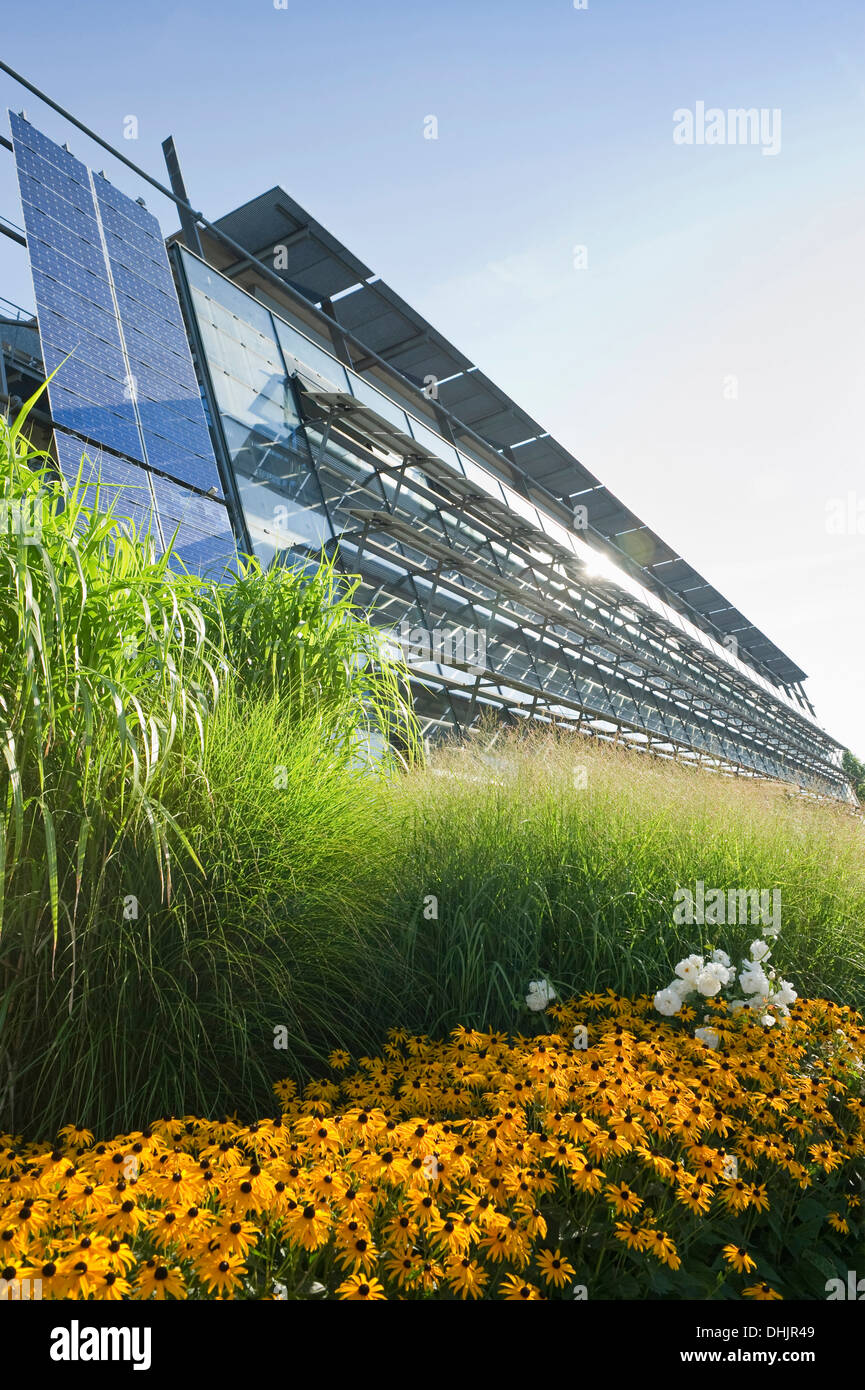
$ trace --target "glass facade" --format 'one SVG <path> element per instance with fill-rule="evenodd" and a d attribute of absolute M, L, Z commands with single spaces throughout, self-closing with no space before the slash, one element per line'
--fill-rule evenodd
<path fill-rule="evenodd" d="M 223 578 L 241 549 L 251 548 L 262 563 L 312 567 L 331 550 L 346 573 L 360 576 L 359 600 L 406 654 L 425 730 L 466 730 L 489 708 L 507 720 L 546 719 L 744 774 L 770 776 L 846 797 L 839 747 L 806 716 L 801 671 L 571 457 L 393 294 L 304 219 L 292 235 L 301 276 L 253 295 L 178 244 L 171 249 L 176 286 L 156 218 L 16 116 L 13 135 L 46 371 L 58 467 L 73 479 L 85 455 L 88 482 L 123 492 L 128 513 L 194 572 Z M 300 286 L 309 256 L 324 278 L 319 317 Z M 592 546 L 565 504 L 575 496 L 592 500 Z M 420 377 L 473 421 L 474 429 L 430 399 Z M 726 647 L 727 633 L 742 634 L 746 663 Z M 271 210 L 290 222 L 303 211 L 278 201 Z M 363 343 L 366 333 L 395 364 L 391 368 Z M 256 254 L 233 266 L 246 279 Z M 328 295 L 354 297 L 335 312 Z M 644 568 L 629 562 L 640 544 Z"/>
<path fill-rule="evenodd" d="M 225 448 L 254 550 L 263 563 L 315 564 L 323 548 L 336 548 L 343 569 L 362 578 L 359 600 L 401 643 L 414 674 L 417 709 L 427 730 L 469 727 L 487 706 L 512 720 L 532 716 L 592 729 L 595 734 L 682 753 L 739 772 L 796 780 L 824 791 L 834 782 L 832 744 L 802 715 L 657 602 L 588 570 L 586 543 L 472 457 L 320 345 L 187 251 L 180 249 L 177 264 L 184 279 Z"/>

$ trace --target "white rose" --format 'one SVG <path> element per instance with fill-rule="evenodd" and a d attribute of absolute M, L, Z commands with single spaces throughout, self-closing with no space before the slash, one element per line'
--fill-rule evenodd
<path fill-rule="evenodd" d="M 531 1011 L 543 1011 L 557 996 L 549 981 L 545 980 L 529 981 L 529 992 L 525 997 L 527 1005 Z"/>
<path fill-rule="evenodd" d="M 693 954 L 678 963 L 675 968 L 676 975 L 685 980 L 693 982 L 699 972 L 704 966 L 704 960 L 702 956 Z"/>
<path fill-rule="evenodd" d="M 682 1007 L 683 999 L 678 990 L 668 987 L 657 992 L 654 997 L 654 1005 L 657 1011 L 663 1015 L 670 1016 L 677 1014 Z"/>
<path fill-rule="evenodd" d="M 745 995 L 755 995 L 766 996 L 769 992 L 769 982 L 760 965 L 755 964 L 740 972 L 739 977 L 739 983 Z"/>
<path fill-rule="evenodd" d="M 720 1036 L 715 1029 L 703 1027 L 696 1029 L 694 1035 L 697 1040 L 703 1042 L 708 1048 L 715 1049 L 719 1046 L 720 1040 Z"/>
<path fill-rule="evenodd" d="M 750 950 L 750 954 L 753 961 L 760 962 L 766 959 L 771 953 L 771 948 L 765 940 L 761 939 L 757 939 L 751 943 Z"/>
<path fill-rule="evenodd" d="M 710 997 L 718 994 L 726 980 L 726 971 L 723 966 L 708 965 L 696 976 L 696 987 L 700 994 Z"/>

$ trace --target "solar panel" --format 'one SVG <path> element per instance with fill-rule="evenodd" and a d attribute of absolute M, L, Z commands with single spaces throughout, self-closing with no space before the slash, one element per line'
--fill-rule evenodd
<path fill-rule="evenodd" d="M 153 486 L 166 545 L 170 544 L 174 536 L 173 552 L 179 556 L 187 568 L 211 577 L 219 577 L 223 570 L 234 562 L 236 555 L 235 544 L 226 505 L 219 500 L 201 496 L 153 474 Z"/>
<path fill-rule="evenodd" d="M 90 473 L 101 467 L 106 484 L 124 489 L 124 505 L 137 520 L 154 516 L 152 487 L 157 488 L 166 510 L 166 539 L 181 521 L 178 547 L 190 569 L 221 567 L 234 556 L 234 540 L 222 487 L 161 230 L 155 217 L 11 111 L 10 118 L 46 373 L 54 374 L 48 388 L 60 467 L 66 477 L 74 478 L 85 447 Z M 101 447 L 86 445 L 73 435 L 84 435 Z M 199 497 L 192 487 L 216 497 Z M 148 470 L 166 474 L 173 484 Z"/>
<path fill-rule="evenodd" d="M 223 494 L 159 223 L 143 208 L 120 193 L 106 179 L 96 175 L 93 182 L 119 318 L 134 386 L 148 464 L 205 491 L 215 488 L 219 496 Z"/>
<path fill-rule="evenodd" d="M 60 469 L 69 485 L 74 485 L 80 473 L 85 488 L 84 499 L 87 505 L 96 505 L 98 484 L 98 504 L 102 510 L 112 509 L 117 516 L 130 516 L 138 528 L 151 530 L 160 553 L 163 546 L 154 520 L 153 499 L 146 471 L 105 451 L 84 443 L 60 430 L 55 430 L 55 441 Z"/>
<path fill-rule="evenodd" d="M 80 474 L 86 504 L 106 510 L 110 507 L 116 516 L 131 519 L 138 531 L 150 532 L 158 554 L 173 541 L 172 552 L 183 563 L 176 565 L 207 577 L 219 578 L 236 559 L 235 543 L 226 505 L 219 500 L 205 497 L 137 466 L 102 449 L 86 444 L 63 431 L 55 430 L 59 466 L 68 483 L 74 485 Z"/>

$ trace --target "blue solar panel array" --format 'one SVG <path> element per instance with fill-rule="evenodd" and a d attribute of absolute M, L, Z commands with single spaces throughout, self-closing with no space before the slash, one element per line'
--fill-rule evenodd
<path fill-rule="evenodd" d="M 95 446 L 86 444 L 62 430 L 54 429 L 59 467 L 71 484 L 80 478 L 85 490 L 85 501 L 91 505 L 98 503 L 101 511 L 111 508 L 117 515 L 130 518 L 138 533 L 148 533 L 159 555 L 169 544 L 181 563 L 177 566 L 206 577 L 219 578 L 232 566 L 235 556 L 235 544 L 226 506 L 217 499 L 208 498 Z"/>
<path fill-rule="evenodd" d="M 163 545 L 154 511 L 154 501 L 147 471 L 124 459 L 81 441 L 61 430 L 55 428 L 55 442 L 60 469 L 70 483 L 74 483 L 80 472 L 81 480 L 85 488 L 85 500 L 90 506 L 97 502 L 97 483 L 99 491 L 98 501 L 101 511 L 110 508 L 121 515 L 131 517 L 137 529 L 149 530 L 156 544 L 157 552 L 162 553 Z"/>
<path fill-rule="evenodd" d="M 159 224 L 149 212 L 39 132 L 22 117 L 9 112 L 46 374 L 57 371 L 48 387 L 60 466 L 66 477 L 75 477 L 85 445 L 72 434 L 79 433 L 103 448 L 87 447 L 89 468 L 97 459 L 105 481 L 123 486 L 131 515 L 151 517 L 155 492 L 157 509 L 166 508 L 161 528 L 167 542 L 178 524 L 177 550 L 190 569 L 221 567 L 233 558 L 234 544 L 222 485 L 197 384 L 186 333 Z"/>
<path fill-rule="evenodd" d="M 166 479 L 153 474 L 152 480 L 165 543 L 170 544 L 175 533 L 174 547 L 188 568 L 204 574 L 217 575 L 234 559 L 235 545 L 226 506 L 215 499 L 200 496 Z"/>

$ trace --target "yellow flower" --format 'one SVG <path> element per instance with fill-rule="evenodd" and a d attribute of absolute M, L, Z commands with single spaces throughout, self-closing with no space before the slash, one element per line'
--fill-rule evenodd
<path fill-rule="evenodd" d="M 667 1234 L 658 1230 L 647 1230 L 644 1234 L 644 1249 L 655 1256 L 673 1270 L 679 1269 L 681 1263 L 674 1242 Z"/>
<path fill-rule="evenodd" d="M 756 1268 L 756 1263 L 745 1249 L 730 1243 L 723 1247 L 722 1254 L 726 1262 L 741 1273 L 747 1273 Z"/>
<path fill-rule="evenodd" d="M 502 1282 L 501 1291 L 503 1301 L 540 1301 L 542 1296 L 537 1287 L 524 1281 L 515 1275 L 510 1275 Z"/>
<path fill-rule="evenodd" d="M 368 1236 L 360 1233 L 346 1246 L 337 1257 L 337 1263 L 344 1269 L 359 1270 L 366 1274 L 370 1273 L 377 1263 L 378 1257 L 378 1252 Z"/>
<path fill-rule="evenodd" d="M 849 1234 L 850 1230 L 848 1221 L 840 1213 L 833 1211 L 828 1214 L 827 1219 L 828 1223 L 838 1232 L 845 1235 Z"/>
<path fill-rule="evenodd" d="M 248 1272 L 241 1254 L 225 1250 L 218 1252 L 221 1258 L 212 1260 L 208 1268 L 203 1273 L 204 1281 L 208 1289 L 223 1293 L 234 1292 Z"/>
<path fill-rule="evenodd" d="M 379 1301 L 386 1300 L 387 1296 L 384 1287 L 378 1279 L 359 1274 L 353 1274 L 337 1287 L 336 1293 L 342 1301 Z"/>
<path fill-rule="evenodd" d="M 782 1300 L 783 1296 L 779 1293 L 770 1287 L 767 1283 L 764 1282 L 745 1289 L 743 1292 L 744 1297 L 751 1298 L 757 1301 L 763 1301 Z"/>
<path fill-rule="evenodd" d="M 541 1277 L 549 1284 L 559 1287 L 563 1287 L 575 1276 L 575 1271 L 572 1265 L 561 1254 L 560 1250 L 556 1248 L 555 1253 L 545 1249 L 537 1255 L 536 1260 Z"/>
<path fill-rule="evenodd" d="M 299 1208 L 285 1224 L 289 1239 L 300 1244 L 307 1250 L 316 1250 L 326 1242 L 330 1231 L 331 1219 L 329 1211 L 311 1201 Z"/>
<path fill-rule="evenodd" d="M 89 1129 L 71 1124 L 59 1130 L 58 1135 L 70 1147 L 88 1147 L 93 1144 L 94 1136 Z"/>
<path fill-rule="evenodd" d="M 186 1296 L 185 1286 L 180 1269 L 163 1263 L 151 1258 L 146 1261 L 138 1276 L 137 1290 L 140 1297 L 146 1299 L 153 1296 L 158 1300 L 163 1300 L 169 1296 L 180 1299 Z"/>
<path fill-rule="evenodd" d="M 477 1299 L 481 1298 L 489 1277 L 481 1265 L 464 1255 L 463 1257 L 453 1257 L 445 1263 L 445 1277 L 447 1282 L 464 1300 L 468 1298 Z"/>
<path fill-rule="evenodd" d="M 647 1237 L 650 1233 L 630 1222 L 618 1222 L 615 1226 L 616 1238 L 624 1242 L 629 1249 L 640 1250 L 645 1249 Z"/>
<path fill-rule="evenodd" d="M 110 1269 L 99 1284 L 98 1281 L 93 1290 L 93 1298 L 105 1301 L 118 1301 L 131 1297 L 132 1287 L 129 1281 Z"/>
<path fill-rule="evenodd" d="M 610 1186 L 605 1189 L 608 1203 L 615 1208 L 618 1215 L 635 1215 L 642 1205 L 642 1200 L 629 1187 L 624 1181 Z"/>
<path fill-rule="evenodd" d="M 227 1300 L 279 1284 L 300 1289 L 305 1278 L 322 1280 L 329 1296 L 379 1300 L 386 1287 L 400 1297 L 539 1299 L 566 1296 L 575 1271 L 559 1249 L 545 1249 L 548 1219 L 556 1232 L 568 1189 L 591 1244 L 624 1244 L 635 1256 L 652 1255 L 673 1270 L 682 1267 L 676 1241 L 710 1221 L 716 1196 L 719 1222 L 732 1212 L 763 1211 L 809 1187 L 850 1187 L 865 1146 L 865 1102 L 848 1092 L 865 1057 L 865 1029 L 853 1014 L 821 1000 L 797 1004 L 785 1029 L 770 1033 L 747 1016 L 718 1022 L 722 1044 L 715 1050 L 695 1046 L 690 1030 L 656 1017 L 651 997 L 633 1001 L 610 993 L 555 1008 L 556 1033 L 530 1039 L 456 1028 L 445 1041 L 393 1032 L 381 1055 L 336 1067 L 337 1079 L 278 1084 L 280 1119 L 165 1117 L 144 1130 L 96 1142 L 89 1131 L 67 1126 L 55 1149 L 0 1135 L 0 1275 L 41 1279 L 43 1298 L 208 1298 Z M 720 1249 L 724 1269 L 754 1277 L 762 1256 L 758 1226 L 746 1247 L 733 1240 Z M 859 1198 L 840 1195 L 827 1225 L 842 1236 L 858 1232 Z M 573 1049 L 571 1029 L 591 1012 L 593 1048 Z M 759 1280 L 744 1291 L 747 1298 L 778 1298 L 777 1291 Z M 645 1259 L 629 1263 L 649 1284 Z M 664 1212 L 670 1233 L 652 1228 Z"/>

